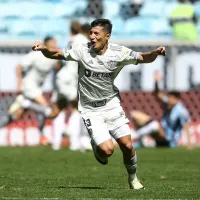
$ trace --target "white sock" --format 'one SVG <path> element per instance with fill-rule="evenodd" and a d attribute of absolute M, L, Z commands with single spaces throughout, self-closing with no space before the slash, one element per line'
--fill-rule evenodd
<path fill-rule="evenodd" d="M 135 156 L 130 159 L 127 163 L 124 163 L 125 166 L 127 170 L 129 177 L 130 178 L 134 179 L 136 177 L 137 163 L 137 156 L 135 152 Z"/>
<path fill-rule="evenodd" d="M 68 128 L 70 136 L 70 149 L 73 150 L 83 150 L 82 147 L 83 149 L 81 142 L 82 130 L 83 132 L 82 118 L 79 112 L 77 111 L 73 111 L 71 115 L 70 116 L 68 123 Z"/>
<path fill-rule="evenodd" d="M 62 113 L 61 111 L 55 119 L 54 118 L 53 125 L 53 133 L 52 148 L 56 150 L 59 149 L 60 149 L 62 140 L 62 135 L 65 131 L 65 121 L 66 113 L 62 111 Z"/>

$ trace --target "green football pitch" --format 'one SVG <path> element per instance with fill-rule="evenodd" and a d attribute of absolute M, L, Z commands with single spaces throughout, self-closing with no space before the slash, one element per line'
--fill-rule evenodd
<path fill-rule="evenodd" d="M 13 199 L 32 200 L 36 199 L 40 200 L 85 199 L 100 199 L 104 200 L 125 199 L 200 199 L 200 149 L 188 150 L 183 148 L 171 149 L 137 149 L 138 161 L 138 176 L 144 185 L 146 190 L 137 191 L 129 190 L 127 182 L 127 175 L 122 162 L 122 155 L 117 147 L 107 166 L 101 166 L 94 158 L 92 152 L 72 152 L 66 149 L 54 151 L 49 147 L 15 147 L 11 148 L 3 147 L 0 150 L 0 199 L 6 199 L 15 200 Z"/>

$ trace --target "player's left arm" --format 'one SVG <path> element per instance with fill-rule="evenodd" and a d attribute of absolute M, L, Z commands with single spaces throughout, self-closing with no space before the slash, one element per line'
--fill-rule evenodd
<path fill-rule="evenodd" d="M 165 47 L 158 47 L 158 48 L 150 52 L 144 52 L 140 53 L 140 54 L 138 58 L 138 63 L 150 63 L 154 61 L 159 55 L 165 56 L 166 52 L 166 51 Z"/>

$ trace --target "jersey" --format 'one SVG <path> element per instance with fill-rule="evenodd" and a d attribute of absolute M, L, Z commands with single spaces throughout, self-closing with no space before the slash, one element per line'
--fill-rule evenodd
<path fill-rule="evenodd" d="M 114 81 L 116 77 L 124 66 L 130 64 L 137 64 L 140 53 L 132 50 L 123 46 L 118 45 L 110 43 L 108 44 L 108 48 L 103 55 L 97 55 L 94 50 L 89 43 L 84 45 L 84 44 L 72 46 L 70 49 L 64 49 L 63 54 L 66 60 L 73 60 L 78 62 L 79 69 L 78 72 L 78 88 L 79 106 L 78 104 L 79 111 L 95 110 L 99 107 L 105 106 L 110 100 L 119 95 L 118 88 L 114 85 Z"/>
<path fill-rule="evenodd" d="M 61 70 L 57 73 L 57 77 L 55 77 L 61 80 L 63 80 L 63 82 L 70 82 L 74 80 L 75 79 L 77 83 L 78 79 L 78 66 L 77 62 L 72 61 L 68 61 Z M 89 42 L 87 38 L 82 34 L 77 34 L 77 35 L 73 37 L 71 41 L 69 43 L 69 48 L 72 45 L 85 44 Z"/>
<path fill-rule="evenodd" d="M 25 77 L 23 79 L 23 84 L 32 84 L 32 83 L 38 86 L 39 87 L 43 84 L 45 79 L 49 73 L 51 71 L 55 68 L 57 61 L 55 60 L 49 59 L 43 56 L 44 55 L 40 52 L 31 52 L 24 56 L 20 62 L 20 64 L 22 67 L 22 71 L 25 71 L 26 73 Z"/>
<path fill-rule="evenodd" d="M 186 123 L 190 122 L 190 117 L 189 113 L 187 109 L 182 102 L 177 103 L 170 111 L 167 107 L 167 99 L 165 96 L 164 101 L 164 114 L 161 122 L 165 132 L 166 136 L 166 140 L 170 142 L 169 143 L 171 147 L 175 147 L 180 137 L 182 129 Z"/>

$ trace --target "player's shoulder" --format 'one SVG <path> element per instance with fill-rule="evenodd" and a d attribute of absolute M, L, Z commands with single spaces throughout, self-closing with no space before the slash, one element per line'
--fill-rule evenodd
<path fill-rule="evenodd" d="M 132 50 L 124 46 L 116 44 L 110 43 L 109 44 L 109 48 L 112 53 L 113 54 L 117 56 L 119 58 L 121 58 L 125 56 L 130 54 Z"/>
<path fill-rule="evenodd" d="M 180 114 L 186 116 L 184 115 L 189 115 L 189 112 L 185 105 L 181 102 L 179 102 L 178 105 L 178 107 L 177 107 Z"/>
<path fill-rule="evenodd" d="M 109 49 L 112 51 L 117 52 L 121 52 L 123 48 L 123 46 L 117 44 L 111 43 L 109 43 Z"/>
<path fill-rule="evenodd" d="M 124 46 L 118 44 L 110 43 L 109 44 L 109 49 L 114 52 L 119 53 L 123 53 L 121 54 L 128 53 L 132 50 Z"/>

